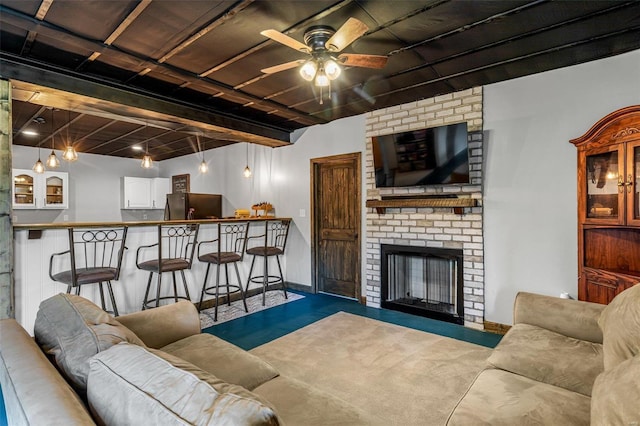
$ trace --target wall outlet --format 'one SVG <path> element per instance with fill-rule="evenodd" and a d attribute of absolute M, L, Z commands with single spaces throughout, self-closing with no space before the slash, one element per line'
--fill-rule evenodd
<path fill-rule="evenodd" d="M 66 215 L 63 215 L 63 221 L 68 221 L 68 215 L 64 214 Z"/>
<path fill-rule="evenodd" d="M 147 220 L 148 216 L 147 214 L 143 214 L 143 220 Z"/>

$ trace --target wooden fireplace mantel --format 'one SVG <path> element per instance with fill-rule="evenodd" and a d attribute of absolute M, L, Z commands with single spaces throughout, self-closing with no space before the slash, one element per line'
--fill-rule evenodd
<path fill-rule="evenodd" d="M 378 214 L 385 214 L 387 208 L 421 208 L 425 207 L 442 208 L 453 208 L 455 214 L 464 214 L 464 208 L 477 206 L 477 199 L 473 198 L 444 198 L 415 198 L 381 199 L 383 200 L 372 199 L 366 201 L 366 207 L 371 208 L 375 208 Z"/>

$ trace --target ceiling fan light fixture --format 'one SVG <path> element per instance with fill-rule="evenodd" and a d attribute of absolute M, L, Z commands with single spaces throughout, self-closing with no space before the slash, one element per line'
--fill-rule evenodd
<path fill-rule="evenodd" d="M 317 69 L 318 68 L 316 62 L 313 60 L 309 60 L 303 64 L 299 71 L 302 78 L 307 81 L 312 81 L 316 75 Z"/>
<path fill-rule="evenodd" d="M 325 73 L 324 69 L 321 68 L 317 73 L 315 79 L 315 85 L 319 87 L 328 87 L 330 84 L 330 80 L 326 73 Z"/>
<path fill-rule="evenodd" d="M 329 60 L 324 61 L 324 65 L 323 68 L 325 73 L 329 80 L 334 80 L 339 77 L 341 73 L 341 69 L 339 65 L 332 59 L 327 59 Z"/>

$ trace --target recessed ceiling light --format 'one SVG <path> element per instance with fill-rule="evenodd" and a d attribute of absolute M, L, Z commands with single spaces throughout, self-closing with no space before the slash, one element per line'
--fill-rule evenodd
<path fill-rule="evenodd" d="M 142 151 L 143 149 L 142 147 L 138 145 L 135 145 L 131 147 L 133 150 L 138 151 Z"/>
<path fill-rule="evenodd" d="M 21 133 L 27 136 L 38 136 L 39 134 L 38 132 L 31 130 L 25 130 Z"/>

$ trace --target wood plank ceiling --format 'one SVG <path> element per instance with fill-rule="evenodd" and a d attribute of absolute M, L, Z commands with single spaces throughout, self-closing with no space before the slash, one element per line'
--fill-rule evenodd
<path fill-rule="evenodd" d="M 611 56 L 640 48 L 640 2 L 636 1 L 450 0 L 233 1 L 83 0 L 0 0 L 0 77 L 14 79 L 17 92 L 13 114 L 14 144 L 61 148 L 68 138 L 76 143 L 79 151 L 126 157 L 140 156 L 130 146 L 144 144 L 157 161 L 245 140 L 274 146 L 285 145 L 292 130 L 399 104 Z M 300 78 L 297 68 L 266 75 L 259 70 L 306 56 L 261 35 L 260 31 L 273 28 L 301 42 L 308 26 L 327 25 L 337 29 L 352 16 L 367 24 L 369 31 L 346 48 L 345 52 L 385 55 L 390 59 L 383 69 L 345 67 L 341 76 L 331 84 L 331 98 L 320 104 L 316 87 Z M 21 81 L 25 69 L 99 84 L 209 114 L 223 124 L 215 130 L 182 120 L 159 120 L 132 114 L 124 107 L 119 111 L 72 101 L 56 105 L 55 94 L 38 97 L 34 84 L 46 93 L 47 81 Z M 25 131 L 35 127 L 47 136 L 36 138 L 25 136 Z"/>

